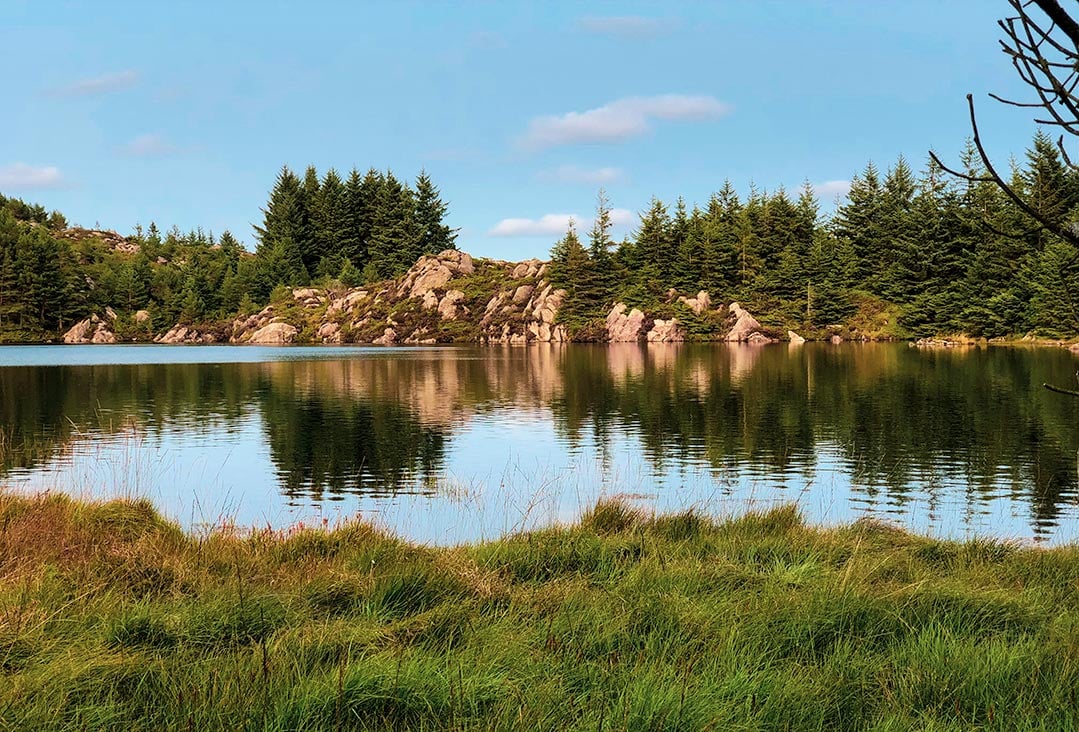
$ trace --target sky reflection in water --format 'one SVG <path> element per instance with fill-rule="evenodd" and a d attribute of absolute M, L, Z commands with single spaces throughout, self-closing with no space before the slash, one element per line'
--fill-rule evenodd
<path fill-rule="evenodd" d="M 1064 350 L 1005 348 L 921 351 L 897 343 L 800 346 L 636 345 L 509 348 L 293 348 L 114 346 L 110 347 L 0 347 L 0 483 L 25 491 L 56 489 L 83 495 L 146 495 L 182 524 L 195 527 L 229 516 L 239 524 L 276 526 L 363 514 L 417 540 L 443 544 L 496 536 L 507 530 L 572 519 L 600 495 L 624 494 L 663 511 L 698 506 L 717 515 L 794 500 L 814 522 L 835 523 L 870 513 L 928 533 L 953 536 L 984 535 L 1061 542 L 1078 537 L 1077 463 L 1079 400 L 1046 392 L 1040 383 L 1072 384 L 1079 359 Z"/>

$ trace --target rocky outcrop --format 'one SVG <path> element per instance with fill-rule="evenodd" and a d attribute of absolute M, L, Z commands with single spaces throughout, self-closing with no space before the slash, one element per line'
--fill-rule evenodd
<path fill-rule="evenodd" d="M 406 344 L 473 342 L 496 344 L 563 343 L 571 339 L 566 327 L 557 321 L 568 294 L 547 279 L 548 264 L 536 259 L 517 262 L 473 258 L 463 251 L 450 250 L 422 257 L 398 278 L 347 289 L 340 285 L 324 287 L 298 287 L 286 292 L 275 291 L 275 300 L 260 311 L 238 317 L 229 326 L 176 325 L 153 339 L 159 343 L 208 343 L 217 342 L 279 344 L 298 342 Z M 774 342 L 781 333 L 764 327 L 737 303 L 716 309 L 708 292 L 701 290 L 692 297 L 670 290 L 654 312 L 615 303 L 604 320 L 586 324 L 572 336 L 584 340 L 637 343 L 668 343 L 684 341 L 688 336 L 752 343 Z M 108 324 L 116 315 L 111 313 L 79 323 L 66 334 L 66 342 L 108 342 L 116 338 Z M 133 321 L 143 327 L 120 332 L 147 335 L 152 318 L 146 310 L 133 314 Z"/>
<path fill-rule="evenodd" d="M 709 295 L 706 291 L 700 290 L 694 299 L 683 296 L 678 297 L 678 301 L 684 304 L 691 309 L 694 313 L 699 315 L 711 307 L 711 299 Z"/>
<path fill-rule="evenodd" d="M 734 323 L 724 339 L 729 342 L 742 342 L 747 341 L 752 334 L 760 330 L 761 326 L 759 322 L 747 311 L 742 308 L 738 302 L 732 302 L 728 307 L 730 315 L 734 318 Z"/>
<path fill-rule="evenodd" d="M 548 265 L 537 258 L 520 262 L 514 267 L 510 273 L 510 277 L 514 279 L 535 278 L 544 276 Z"/>
<path fill-rule="evenodd" d="M 117 338 L 110 324 L 116 319 L 116 315 L 111 308 L 107 308 L 105 320 L 96 314 L 77 323 L 64 333 L 63 340 L 65 344 L 106 344 L 117 343 Z"/>
<path fill-rule="evenodd" d="M 627 307 L 625 303 L 620 302 L 615 304 L 606 319 L 607 340 L 611 342 L 634 342 L 641 339 L 641 332 L 646 319 L 644 312 L 634 307 L 626 314 Z"/>
<path fill-rule="evenodd" d="M 341 297 L 332 300 L 326 310 L 326 316 L 331 317 L 343 313 L 352 313 L 361 303 L 369 298 L 369 291 L 366 289 L 355 289 L 349 291 Z"/>
<path fill-rule="evenodd" d="M 312 288 L 299 288 L 292 291 L 293 298 L 300 303 L 303 307 L 311 309 L 317 308 L 325 304 L 326 299 L 322 291 Z"/>
<path fill-rule="evenodd" d="M 482 332 L 480 342 L 521 345 L 533 342 L 561 343 L 570 340 L 564 326 L 554 324 L 566 294 L 565 290 L 555 288 L 543 278 L 533 284 L 513 286 L 496 291 L 487 302 L 479 325 Z M 541 277 L 546 266 L 536 264 L 536 260 L 517 265 L 510 273 L 512 279 L 520 280 L 530 273 L 534 277 Z M 524 273 L 519 277 L 513 277 L 513 272 Z"/>
<path fill-rule="evenodd" d="M 341 328 L 339 324 L 334 322 L 326 322 L 319 327 L 316 334 L 323 343 L 341 343 Z"/>
<path fill-rule="evenodd" d="M 398 297 L 423 298 L 427 292 L 445 287 L 448 282 L 456 276 L 472 274 L 475 270 L 473 259 L 469 254 L 458 250 L 445 250 L 435 256 L 423 256 L 409 270 L 397 288 Z"/>
<path fill-rule="evenodd" d="M 108 246 L 115 251 L 129 254 L 133 254 L 141 251 L 138 243 L 120 235 L 116 231 L 108 230 L 87 229 L 79 227 L 70 227 L 58 232 L 58 237 L 75 242 L 98 240 Z"/>
<path fill-rule="evenodd" d="M 806 339 L 798 334 L 791 330 L 787 330 L 787 335 L 789 342 L 793 345 L 800 345 L 805 343 Z"/>
<path fill-rule="evenodd" d="M 679 327 L 677 319 L 672 318 L 668 320 L 656 319 L 653 321 L 652 328 L 646 333 L 646 338 L 647 342 L 667 343 L 684 341 L 684 335 Z"/>
<path fill-rule="evenodd" d="M 282 345 L 294 342 L 299 331 L 296 327 L 287 323 L 279 322 L 272 322 L 254 331 L 245 342 L 252 344 L 277 345 Z"/>
<path fill-rule="evenodd" d="M 437 307 L 440 317 L 444 320 L 456 320 L 458 316 L 458 303 L 465 299 L 465 294 L 459 290 L 449 290 L 441 299 L 438 303 Z"/>
<path fill-rule="evenodd" d="M 154 338 L 154 343 L 169 344 L 194 343 L 209 344 L 218 342 L 218 338 L 214 333 L 206 331 L 201 331 L 195 328 L 178 324 L 165 333 Z"/>
<path fill-rule="evenodd" d="M 393 328 L 387 327 L 379 338 L 374 339 L 373 343 L 379 345 L 391 345 L 397 342 L 397 333 Z"/>

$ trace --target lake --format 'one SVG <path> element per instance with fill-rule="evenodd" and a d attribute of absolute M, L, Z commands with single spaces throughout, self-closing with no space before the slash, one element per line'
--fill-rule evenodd
<path fill-rule="evenodd" d="M 145 496 L 183 525 L 194 529 L 229 521 L 245 526 L 332 522 L 359 514 L 420 542 L 443 544 L 491 538 L 508 531 L 573 519 L 600 496 L 624 495 L 646 507 L 667 511 L 695 506 L 717 516 L 794 501 L 811 521 L 828 525 L 870 515 L 931 535 L 962 537 L 979 535 L 1057 543 L 1079 539 L 1079 399 L 1043 390 L 1043 381 L 1075 388 L 1079 357 L 1062 349 L 1008 347 L 919 350 L 903 344 L 808 344 L 802 346 L 672 345 L 392 348 L 362 347 L 0 346 L 0 485 L 20 491 L 60 490 L 84 497 Z"/>

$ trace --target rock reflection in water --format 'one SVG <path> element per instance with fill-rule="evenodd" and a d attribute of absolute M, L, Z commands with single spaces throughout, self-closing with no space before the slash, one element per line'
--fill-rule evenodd
<path fill-rule="evenodd" d="M 903 515 L 917 505 L 931 526 L 939 514 L 1024 509 L 1033 535 L 1049 535 L 1064 514 L 1075 514 L 1079 402 L 1044 393 L 1039 384 L 1067 379 L 1075 370 L 1075 356 L 1062 351 L 1006 349 L 920 350 L 892 344 L 771 346 L 665 344 L 414 349 L 283 349 L 262 363 L 227 363 L 237 349 L 205 348 L 209 363 L 139 364 L 147 349 L 130 349 L 132 363 L 92 366 L 63 365 L 65 351 L 56 350 L 56 366 L 0 366 L 0 470 L 10 483 L 71 480 L 64 467 L 89 450 L 134 431 L 177 455 L 196 437 L 206 446 L 229 437 L 241 445 L 255 440 L 273 465 L 269 474 L 252 469 L 244 500 L 257 500 L 260 491 L 316 502 L 353 495 L 382 496 L 435 492 L 449 478 L 480 484 L 523 449 L 548 455 L 552 465 L 565 467 L 567 453 L 599 466 L 582 492 L 612 489 L 611 481 L 646 464 L 655 493 L 677 490 L 692 473 L 700 483 L 719 475 L 732 490 L 752 484 L 760 493 L 790 485 L 812 506 L 843 501 L 846 515 L 866 510 Z"/>

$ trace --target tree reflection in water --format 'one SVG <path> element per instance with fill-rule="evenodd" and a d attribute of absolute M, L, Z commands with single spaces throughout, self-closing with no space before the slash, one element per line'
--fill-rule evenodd
<path fill-rule="evenodd" d="M 608 446 L 629 435 L 657 472 L 690 463 L 812 483 L 824 462 L 834 462 L 858 500 L 901 506 L 914 495 L 942 493 L 973 508 L 1004 495 L 1027 505 L 1034 533 L 1050 528 L 1077 494 L 1079 399 L 1065 399 L 1040 389 L 1041 382 L 1065 382 L 1075 372 L 1075 356 L 1049 349 L 983 348 L 924 351 L 894 344 L 777 346 L 763 347 L 688 344 L 402 350 L 324 353 L 317 359 L 253 363 L 0 367 L 0 470 L 4 474 L 32 472 L 63 459 L 63 450 L 82 441 L 106 440 L 128 428 L 165 439 L 190 431 L 229 433 L 254 409 L 278 479 L 274 489 L 319 500 L 343 495 L 432 490 L 445 474 L 448 446 L 466 438 L 470 422 L 540 419 L 553 423 L 562 450 L 594 445 L 605 465 L 618 470 Z M 491 463 L 505 456 L 505 444 L 477 447 Z M 457 474 L 479 465 L 454 465 Z"/>

